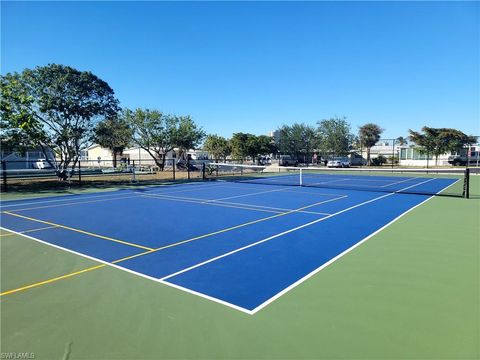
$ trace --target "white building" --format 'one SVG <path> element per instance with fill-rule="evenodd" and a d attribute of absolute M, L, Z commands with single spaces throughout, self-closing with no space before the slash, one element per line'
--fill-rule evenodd
<path fill-rule="evenodd" d="M 459 153 L 447 153 L 443 154 L 438 157 L 438 161 L 439 162 L 435 163 L 435 156 L 431 155 L 427 156 L 427 155 L 420 152 L 418 147 L 410 146 L 412 147 L 401 147 L 399 157 L 399 164 L 405 166 L 420 166 L 424 167 L 428 165 L 431 166 L 446 166 L 453 165 L 448 162 L 449 157 L 453 155 L 461 155 L 465 156 L 468 154 L 472 165 L 476 165 L 478 159 L 480 161 L 480 144 L 476 144 L 466 148 L 462 149 Z"/>
<path fill-rule="evenodd" d="M 113 156 L 111 150 L 104 148 L 97 144 L 94 144 L 87 149 L 88 155 L 86 160 L 93 165 L 99 164 L 100 166 L 113 167 Z M 121 155 L 117 155 L 117 161 L 125 161 L 130 163 L 135 162 L 135 164 L 153 164 L 154 160 L 150 154 L 145 150 L 139 147 L 134 147 L 125 149 Z M 201 150 L 189 150 L 182 156 L 185 157 L 190 155 L 190 158 L 194 160 L 198 159 L 200 160 L 207 157 L 207 153 Z M 178 159 L 180 153 L 179 149 L 175 149 L 166 153 L 166 159 L 172 159 L 174 156 Z M 172 165 L 167 162 L 167 165 Z"/>

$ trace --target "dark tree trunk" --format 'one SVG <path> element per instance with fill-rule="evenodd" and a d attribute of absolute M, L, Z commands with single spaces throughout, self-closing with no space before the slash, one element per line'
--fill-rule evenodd
<path fill-rule="evenodd" d="M 163 153 L 161 159 L 161 163 L 160 167 L 161 171 L 164 171 L 165 165 L 166 157 Z"/>

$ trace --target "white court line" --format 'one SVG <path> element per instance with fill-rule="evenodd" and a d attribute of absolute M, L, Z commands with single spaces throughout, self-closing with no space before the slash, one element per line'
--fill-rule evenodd
<path fill-rule="evenodd" d="M 18 209 L 6 210 L 2 210 L 2 213 L 13 212 L 17 212 L 33 210 L 41 209 L 58 207 L 75 205 L 88 204 L 99 202 L 103 202 L 115 200 L 121 200 L 133 198 L 137 198 L 140 196 L 138 195 L 129 195 L 131 196 L 110 197 L 97 200 L 75 201 L 70 202 L 66 203 L 49 205 L 37 206 Z"/>
<path fill-rule="evenodd" d="M 269 210 L 273 210 L 276 212 L 286 212 L 295 211 L 301 213 L 307 213 L 317 215 L 330 215 L 330 213 L 317 212 L 313 211 L 291 209 L 258 205 L 254 205 L 246 203 L 230 202 L 214 200 L 206 200 L 201 198 L 187 197 L 183 197 L 167 195 L 157 194 L 143 194 L 144 197 L 148 197 L 161 199 L 168 200 L 175 200 L 206 205 L 214 205 L 232 207 L 241 207 L 249 208 L 249 210 L 261 210 L 265 211 Z M 341 195 L 333 198 L 311 204 L 305 206 L 315 206 L 320 205 L 325 203 L 342 199 L 348 197 L 348 195 Z"/>
<path fill-rule="evenodd" d="M 185 198 L 168 196 L 164 196 L 156 194 L 142 194 L 141 197 L 147 198 L 151 198 L 159 200 L 172 201 L 191 203 L 195 204 L 204 205 L 223 207 L 239 209 L 254 211 L 265 212 L 279 214 L 283 212 L 279 210 L 274 210 L 262 208 L 252 208 L 254 207 L 236 205 L 224 203 L 218 203 L 201 201 Z"/>
<path fill-rule="evenodd" d="M 213 297 L 201 293 L 195 292 L 195 291 L 162 281 L 154 277 L 141 273 L 135 271 L 97 258 L 75 251 L 70 249 L 59 246 L 19 232 L 0 226 L 1 230 L 9 231 L 10 232 L 35 241 L 43 244 L 49 246 L 89 259 L 123 271 L 154 281 L 173 288 L 179 289 L 186 292 L 212 301 L 229 307 L 251 315 L 249 310 Z"/>
<path fill-rule="evenodd" d="M 16 207 L 20 206 L 31 205 L 46 203 L 57 202 L 74 201 L 80 199 L 86 199 L 104 197 L 113 197 L 123 195 L 129 196 L 133 193 L 138 193 L 151 192 L 161 190 L 169 190 L 173 188 L 181 187 L 186 186 L 198 186 L 201 188 L 206 187 L 210 187 L 224 185 L 220 183 L 216 184 L 210 184 L 195 182 L 188 183 L 177 184 L 167 185 L 160 185 L 156 186 L 148 187 L 146 191 L 140 191 L 136 188 L 117 190 L 118 191 L 128 191 L 128 194 L 111 194 L 110 190 L 108 194 L 99 193 L 95 195 L 85 196 L 89 194 L 71 194 L 65 195 L 60 199 L 37 201 L 33 201 L 25 203 L 24 202 L 12 204 L 8 204 L 9 202 L 20 201 L 18 200 L 11 200 L 3 201 L 7 204 L 1 204 L 4 202 L 0 202 L 2 208 Z M 183 190 L 170 192 L 173 193 L 185 191 L 192 191 L 195 189 L 185 189 Z M 41 199 L 43 198 L 33 198 L 29 200 Z M 46 197 L 47 200 L 52 197 Z"/>
<path fill-rule="evenodd" d="M 383 187 L 387 187 L 397 184 L 407 182 L 411 180 L 418 180 L 418 178 L 407 178 L 409 179 L 399 181 L 384 185 L 383 185 L 379 187 L 385 188 Z"/>
<path fill-rule="evenodd" d="M 206 200 L 206 202 L 219 202 L 225 200 L 233 199 L 236 198 L 245 197 L 263 194 L 267 193 L 278 192 L 283 192 L 287 190 L 287 187 L 286 189 L 280 188 L 282 189 L 276 189 L 263 191 L 245 194 L 232 196 L 221 198 Z M 336 196 L 334 195 L 329 195 L 332 196 Z"/>
<path fill-rule="evenodd" d="M 359 207 L 379 200 L 396 194 L 398 192 L 392 192 L 363 202 L 352 206 L 329 215 L 324 217 L 290 229 L 266 238 L 256 242 L 225 253 L 179 271 L 161 278 L 161 280 L 166 280 L 168 279 L 197 268 L 239 252 L 266 242 L 287 234 L 301 229 L 310 226 Z M 403 191 L 415 186 L 434 180 L 435 179 L 430 179 L 421 183 L 410 186 L 399 191 Z"/>
<path fill-rule="evenodd" d="M 241 205 L 245 205 L 251 207 L 261 208 L 266 209 L 278 210 L 283 212 L 295 210 L 293 209 L 283 208 L 266 206 L 260 205 L 256 205 L 243 203 L 233 202 L 226 202 L 214 201 L 221 204 L 223 203 L 228 204 Z M 303 210 L 298 212 L 316 215 L 330 215 L 330 213 L 318 212 L 314 211 Z M 349 197 L 346 195 L 341 195 L 331 199 L 331 201 L 335 200 Z M 330 200 L 326 200 L 326 201 L 330 201 Z"/>
<path fill-rule="evenodd" d="M 305 186 L 320 185 L 327 184 L 335 182 L 339 182 L 347 180 L 351 180 L 352 179 L 343 178 L 341 179 L 332 180 L 320 182 L 315 183 L 311 183 L 305 184 Z"/>

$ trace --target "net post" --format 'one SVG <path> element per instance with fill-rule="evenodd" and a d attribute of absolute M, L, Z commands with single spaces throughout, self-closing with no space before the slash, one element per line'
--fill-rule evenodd
<path fill-rule="evenodd" d="M 471 169 L 467 168 L 465 170 L 464 190 L 464 198 L 469 199 L 470 181 L 470 170 Z"/>
<path fill-rule="evenodd" d="M 7 192 L 7 173 L 6 168 L 7 168 L 5 160 L 2 160 L 2 173 L 3 191 L 6 192 Z"/>
<path fill-rule="evenodd" d="M 299 181 L 299 185 L 302 186 L 303 186 L 303 173 L 302 168 L 300 168 Z"/>
<path fill-rule="evenodd" d="M 202 180 L 205 180 L 206 178 L 206 166 L 204 161 L 202 164 Z"/>
<path fill-rule="evenodd" d="M 190 158 L 187 153 L 187 158 L 186 162 L 187 168 L 187 179 L 190 180 Z"/>

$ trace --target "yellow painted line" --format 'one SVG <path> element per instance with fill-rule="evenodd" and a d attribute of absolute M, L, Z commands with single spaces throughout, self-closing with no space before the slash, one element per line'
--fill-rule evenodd
<path fill-rule="evenodd" d="M 102 264 L 94 266 L 85 269 L 67 274 L 39 282 L 25 286 L 10 290 L 0 293 L 0 296 L 3 296 L 22 291 L 50 283 L 60 280 L 75 276 L 80 274 L 98 269 L 107 266 L 106 264 Z"/>
<path fill-rule="evenodd" d="M 158 250 L 159 249 L 154 249 L 144 252 L 129 256 L 119 259 L 112 261 L 112 264 L 116 264 L 120 262 L 121 262 L 134 258 L 152 253 Z"/>
<path fill-rule="evenodd" d="M 49 229 L 58 228 L 58 226 L 56 225 L 54 226 L 50 226 L 34 229 L 23 231 L 19 232 L 19 234 L 21 234 L 33 232 L 45 230 Z M 4 237 L 8 236 L 19 235 L 15 233 L 8 233 L 6 234 L 0 234 L 0 237 Z"/>
<path fill-rule="evenodd" d="M 139 248 L 146 250 L 154 250 L 151 248 L 140 245 L 112 238 L 97 234 L 78 229 L 50 222 L 33 218 L 18 214 L 12 213 L 8 211 L 3 212 L 9 215 L 18 217 L 37 222 L 66 229 L 72 231 L 88 235 L 106 240 L 115 242 L 134 247 Z"/>
<path fill-rule="evenodd" d="M 156 195 L 147 195 L 145 194 L 141 197 L 153 198 L 170 201 L 186 202 L 190 203 L 194 203 L 204 205 L 209 205 L 223 207 L 240 209 L 247 210 L 262 212 L 275 213 L 280 213 L 283 211 L 264 209 L 266 208 L 258 208 L 246 206 L 241 206 L 233 204 L 222 203 L 206 202 L 205 200 L 201 200 L 185 198 L 174 197 L 170 196 Z"/>

